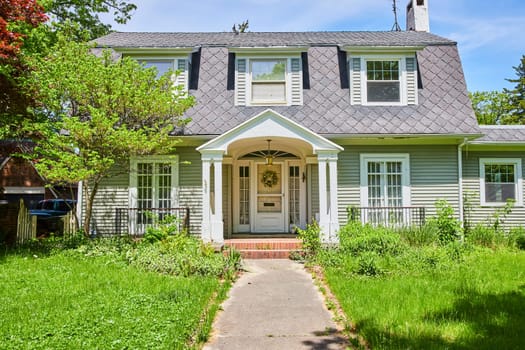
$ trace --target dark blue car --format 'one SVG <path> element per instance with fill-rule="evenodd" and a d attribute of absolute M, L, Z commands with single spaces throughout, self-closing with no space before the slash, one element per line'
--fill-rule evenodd
<path fill-rule="evenodd" d="M 74 209 L 76 202 L 75 200 L 65 199 L 49 199 L 45 200 L 39 201 L 37 205 L 29 211 L 30 215 L 35 215 L 37 218 L 37 230 L 39 233 L 56 232 L 61 231 L 61 217 L 65 216 L 69 212 Z"/>

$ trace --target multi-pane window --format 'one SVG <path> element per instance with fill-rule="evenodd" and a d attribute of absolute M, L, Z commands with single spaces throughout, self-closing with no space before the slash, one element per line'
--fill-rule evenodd
<path fill-rule="evenodd" d="M 153 209 L 167 209 L 172 207 L 172 167 L 171 163 L 160 163 L 148 162 L 146 163 L 137 163 L 137 207 L 141 214 L 138 218 L 138 223 L 146 222 L 148 214 L 147 211 Z"/>
<path fill-rule="evenodd" d="M 399 161 L 371 161 L 367 163 L 368 171 L 368 207 L 401 207 L 403 204 L 402 189 L 402 178 L 403 174 L 402 169 L 402 163 Z"/>
<path fill-rule="evenodd" d="M 249 166 L 240 166 L 239 169 L 239 224 L 244 225 L 250 224 L 250 188 L 250 181 Z"/>
<path fill-rule="evenodd" d="M 401 97 L 400 94 L 400 69 L 398 60 L 366 60 L 367 94 L 367 102 L 400 102 Z"/>
<path fill-rule="evenodd" d="M 299 226 L 300 224 L 300 170 L 299 166 L 290 166 L 289 169 L 289 213 L 290 225 Z"/>
<path fill-rule="evenodd" d="M 251 60 L 251 82 L 252 86 L 251 97 L 253 103 L 286 103 L 286 59 L 269 59 L 265 60 Z"/>
<path fill-rule="evenodd" d="M 509 199 L 521 203 L 521 189 L 519 184 L 521 181 L 521 162 L 519 159 L 511 160 L 513 159 L 502 160 L 480 159 L 481 190 L 482 204 L 505 204 Z"/>
<path fill-rule="evenodd" d="M 409 156 L 405 154 L 377 155 L 372 154 L 361 154 L 361 206 L 365 208 L 361 214 L 361 219 L 365 222 L 377 225 L 404 225 L 410 222 L 410 217 L 403 208 L 410 205 Z"/>

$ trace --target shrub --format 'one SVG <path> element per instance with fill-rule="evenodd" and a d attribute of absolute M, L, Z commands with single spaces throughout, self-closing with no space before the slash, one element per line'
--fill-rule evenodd
<path fill-rule="evenodd" d="M 340 247 L 341 251 L 357 256 L 366 252 L 374 252 L 381 256 L 389 254 L 394 255 L 399 254 L 403 247 L 399 234 L 392 230 L 384 227 L 374 227 L 370 225 L 364 225 L 354 222 L 350 222 L 342 228 L 339 233 L 340 237 Z"/>
<path fill-rule="evenodd" d="M 438 200 L 435 205 L 436 205 L 437 216 L 431 220 L 431 223 L 436 225 L 438 230 L 438 234 L 439 240 L 442 244 L 446 244 L 453 241 L 458 239 L 462 233 L 460 221 L 454 217 L 454 209 L 450 206 L 446 200 Z"/>
<path fill-rule="evenodd" d="M 308 224 L 305 230 L 297 228 L 298 236 L 302 241 L 302 246 L 306 259 L 313 259 L 318 253 L 321 248 L 320 231 L 320 227 L 315 220 L 312 224 Z"/>
<path fill-rule="evenodd" d="M 466 239 L 470 244 L 487 247 L 493 247 L 495 242 L 495 237 L 496 233 L 494 229 L 491 227 L 486 226 L 481 224 L 477 224 L 474 228 L 471 229 Z"/>
<path fill-rule="evenodd" d="M 159 220 L 157 216 L 149 215 L 152 220 L 157 223 L 156 225 L 148 226 L 142 240 L 145 242 L 150 243 L 165 240 L 168 236 L 178 234 L 178 227 L 180 223 L 180 219 L 173 215 L 167 215 L 160 220 Z"/>
<path fill-rule="evenodd" d="M 521 250 L 525 250 L 525 228 L 521 227 L 514 227 L 510 229 L 509 234 L 509 240 L 511 244 L 512 245 Z"/>

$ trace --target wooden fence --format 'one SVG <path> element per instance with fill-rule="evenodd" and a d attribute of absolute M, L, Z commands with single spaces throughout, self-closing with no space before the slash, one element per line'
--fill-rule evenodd
<path fill-rule="evenodd" d="M 75 234 L 78 230 L 78 225 L 75 213 L 71 210 L 69 213 L 62 218 L 63 224 L 63 234 L 64 238 L 69 237 Z"/>
<path fill-rule="evenodd" d="M 29 215 L 29 210 L 25 207 L 23 199 L 20 199 L 20 206 L 18 216 L 17 224 L 16 243 L 21 244 L 36 238 L 37 220 L 36 216 Z"/>

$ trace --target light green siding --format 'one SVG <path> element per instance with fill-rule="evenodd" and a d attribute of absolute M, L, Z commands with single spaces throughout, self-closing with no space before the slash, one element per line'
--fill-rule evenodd
<path fill-rule="evenodd" d="M 347 214 L 346 210 L 348 206 L 360 206 L 360 155 L 364 153 L 369 154 L 379 154 L 400 153 L 409 155 L 410 171 L 411 206 L 422 206 L 426 208 L 427 217 L 435 214 L 435 202 L 439 199 L 446 199 L 459 215 L 458 206 L 459 201 L 458 188 L 457 151 L 456 146 L 345 146 L 345 150 L 339 154 L 338 169 L 338 186 L 339 216 L 340 224 L 345 224 L 347 220 Z"/>
<path fill-rule="evenodd" d="M 201 231 L 202 211 L 202 166 L 200 153 L 193 148 L 187 147 L 178 147 L 175 153 L 179 155 L 180 164 L 179 167 L 179 207 L 190 207 L 190 233 L 196 235 L 200 235 Z"/>
<path fill-rule="evenodd" d="M 474 225 L 478 223 L 486 223 L 491 220 L 497 207 L 485 206 L 481 207 L 480 194 L 480 179 L 479 158 L 520 158 L 522 161 L 522 174 L 525 174 L 525 156 L 523 152 L 502 151 L 496 152 L 487 151 L 483 152 L 477 151 L 471 152 L 467 149 L 463 154 L 463 181 L 464 193 L 468 200 L 472 205 L 472 210 L 465 211 L 465 218 L 470 220 Z M 514 207 L 511 213 L 507 217 L 504 222 L 507 227 L 520 225 L 525 227 L 525 207 Z M 525 181 L 524 188 L 522 193 L 525 193 Z"/>
<path fill-rule="evenodd" d="M 128 189 L 129 185 L 129 169 L 115 168 L 112 172 L 111 176 L 103 180 L 100 185 L 93 204 L 92 225 L 97 235 L 106 235 L 115 233 L 115 218 L 116 208 L 127 208 L 129 201 L 129 193 Z M 85 209 L 83 212 L 83 222 L 85 215 Z"/>

